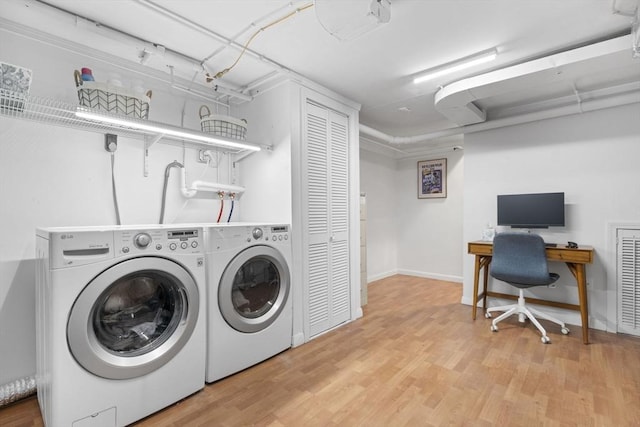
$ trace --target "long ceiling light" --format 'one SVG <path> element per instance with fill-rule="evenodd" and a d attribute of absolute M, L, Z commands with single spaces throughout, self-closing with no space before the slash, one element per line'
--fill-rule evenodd
<path fill-rule="evenodd" d="M 75 115 L 80 118 L 114 126 L 127 130 L 131 130 L 149 133 L 178 139 L 211 144 L 219 146 L 242 150 L 260 151 L 261 147 L 248 143 L 238 142 L 224 138 L 206 135 L 202 133 L 188 130 L 181 128 L 156 122 L 144 121 L 137 119 L 129 119 L 105 114 L 97 113 L 80 107 L 76 110 Z"/>
<path fill-rule="evenodd" d="M 494 60 L 497 56 L 497 50 L 493 48 L 446 64 L 423 71 L 414 79 L 414 83 L 416 84 L 433 79 L 440 76 L 452 73 Z"/>

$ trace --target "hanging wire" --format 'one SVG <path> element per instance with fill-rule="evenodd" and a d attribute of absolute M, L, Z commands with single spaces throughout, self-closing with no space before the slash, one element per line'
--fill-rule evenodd
<path fill-rule="evenodd" d="M 112 188 L 112 193 L 115 211 L 116 217 L 116 221 L 117 225 L 121 225 L 121 222 L 119 209 L 116 190 L 115 175 L 115 154 L 112 150 L 111 155 L 111 166 Z"/>
<path fill-rule="evenodd" d="M 208 73 L 206 74 L 206 78 L 207 84 L 211 82 L 215 79 L 219 79 L 234 68 L 246 52 L 250 44 L 257 35 L 261 32 L 284 21 L 294 15 L 309 8 L 313 7 L 314 3 L 311 3 L 296 9 L 288 14 L 262 27 L 253 34 L 243 46 L 242 50 L 232 65 L 220 71 L 213 76 Z"/>

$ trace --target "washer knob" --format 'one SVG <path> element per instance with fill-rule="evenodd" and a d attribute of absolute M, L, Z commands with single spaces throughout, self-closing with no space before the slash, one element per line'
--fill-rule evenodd
<path fill-rule="evenodd" d="M 138 233 L 134 238 L 134 242 L 135 246 L 141 249 L 145 248 L 150 244 L 152 239 L 150 235 L 146 233 Z"/>
<path fill-rule="evenodd" d="M 253 238 L 257 240 L 261 238 L 263 236 L 263 232 L 262 229 L 256 227 L 256 228 L 253 229 L 252 234 Z"/>

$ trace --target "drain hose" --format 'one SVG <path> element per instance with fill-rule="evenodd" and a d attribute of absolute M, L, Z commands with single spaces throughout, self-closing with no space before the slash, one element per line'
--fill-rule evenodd
<path fill-rule="evenodd" d="M 160 215 L 159 224 L 163 224 L 165 211 L 166 197 L 167 187 L 171 168 L 175 167 L 184 169 L 184 166 L 180 163 L 176 161 L 171 162 L 173 163 L 168 164 L 165 170 L 164 180 L 162 194 L 161 210 Z"/>

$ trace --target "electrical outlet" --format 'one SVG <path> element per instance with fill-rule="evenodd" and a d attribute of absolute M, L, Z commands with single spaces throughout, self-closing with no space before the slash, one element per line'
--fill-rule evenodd
<path fill-rule="evenodd" d="M 213 158 L 211 152 L 208 150 L 199 150 L 198 159 L 198 161 L 202 163 L 213 162 Z"/>
<path fill-rule="evenodd" d="M 116 151 L 117 147 L 117 135 L 113 134 L 106 134 L 105 137 L 105 150 L 112 153 Z"/>

